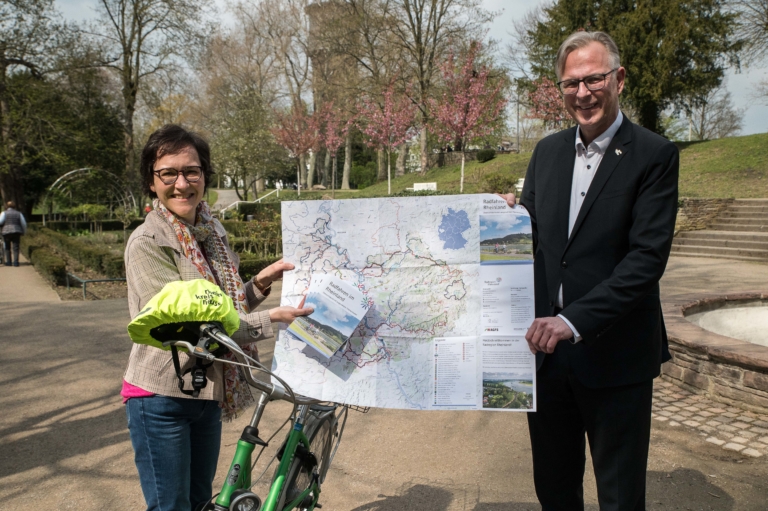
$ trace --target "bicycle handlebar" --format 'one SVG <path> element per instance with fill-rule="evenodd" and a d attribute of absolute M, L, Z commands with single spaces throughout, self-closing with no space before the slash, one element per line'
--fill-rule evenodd
<path fill-rule="evenodd" d="M 217 326 L 209 323 L 202 323 L 199 328 L 200 336 L 196 346 L 187 341 L 167 341 L 162 344 L 166 346 L 174 346 L 186 348 L 190 355 L 210 361 L 229 362 L 217 357 L 207 349 L 211 341 L 224 346 L 232 353 L 240 364 L 250 366 L 247 371 L 241 365 L 240 369 L 248 384 L 269 396 L 270 400 L 282 400 L 299 405 L 308 405 L 322 402 L 320 400 L 299 395 L 288 391 L 280 385 L 262 381 L 253 377 L 248 358 L 239 345 Z M 269 370 L 262 368 L 267 374 L 273 374 Z"/>

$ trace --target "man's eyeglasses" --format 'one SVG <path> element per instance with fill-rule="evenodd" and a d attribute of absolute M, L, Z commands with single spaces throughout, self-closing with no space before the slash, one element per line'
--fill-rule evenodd
<path fill-rule="evenodd" d="M 619 68 L 615 68 L 605 73 L 592 75 L 591 75 L 581 79 L 576 79 L 564 80 L 556 83 L 563 95 L 570 95 L 578 93 L 580 83 L 584 83 L 585 87 L 590 91 L 596 91 L 604 88 L 607 76 L 616 71 Z"/>
<path fill-rule="evenodd" d="M 199 181 L 203 175 L 203 169 L 199 166 L 189 166 L 179 170 L 172 168 L 165 168 L 152 171 L 166 185 L 171 185 L 176 182 L 180 173 L 184 175 L 185 180 L 190 183 L 195 183 Z"/>

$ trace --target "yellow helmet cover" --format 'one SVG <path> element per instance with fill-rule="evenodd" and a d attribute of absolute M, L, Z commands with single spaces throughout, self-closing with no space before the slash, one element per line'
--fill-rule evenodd
<path fill-rule="evenodd" d="M 169 283 L 159 292 L 147 302 L 145 306 L 128 325 L 128 332 L 132 341 L 138 344 L 144 344 L 167 350 L 171 348 L 161 345 L 164 340 L 174 340 L 168 334 L 168 327 L 178 326 L 179 341 L 187 337 L 182 332 L 184 324 L 220 323 L 229 336 L 239 329 L 240 319 L 232 299 L 216 285 L 204 279 L 197 279 L 190 281 L 177 281 Z"/>

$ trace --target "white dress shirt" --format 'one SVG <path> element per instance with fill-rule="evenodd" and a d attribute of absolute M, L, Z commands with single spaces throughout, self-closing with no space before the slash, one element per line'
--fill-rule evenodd
<path fill-rule="evenodd" d="M 576 155 L 574 165 L 572 185 L 570 199 L 568 235 L 570 237 L 581 207 L 593 179 L 607 149 L 623 121 L 623 114 L 619 111 L 617 117 L 608 129 L 593 140 L 586 148 L 580 136 L 580 128 L 577 127 L 575 142 Z M 557 316 L 565 321 L 573 333 L 575 342 L 579 342 L 582 338 L 571 322 L 561 314 Z M 559 291 L 556 304 L 559 308 L 563 309 L 563 289 L 561 284 Z"/>

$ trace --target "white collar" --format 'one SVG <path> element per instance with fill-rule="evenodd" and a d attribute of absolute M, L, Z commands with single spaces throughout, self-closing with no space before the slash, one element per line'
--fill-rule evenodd
<path fill-rule="evenodd" d="M 594 145 L 601 154 L 604 154 L 614 136 L 623 122 L 623 115 L 620 110 L 616 118 L 609 128 L 597 137 L 590 143 L 590 147 Z M 577 127 L 575 146 L 578 152 L 579 147 L 586 149 L 580 135 L 580 127 Z"/>

